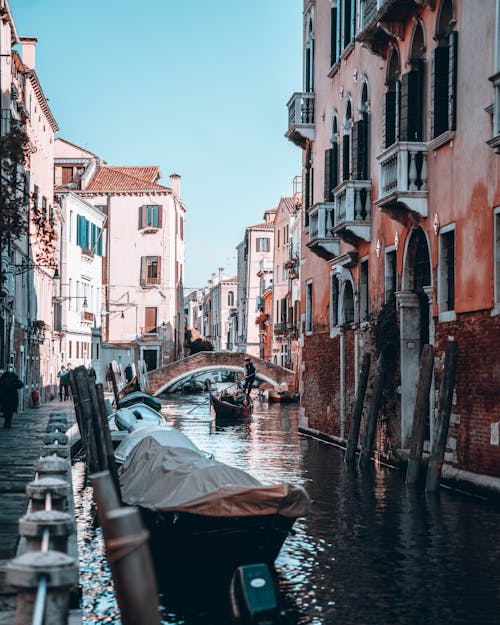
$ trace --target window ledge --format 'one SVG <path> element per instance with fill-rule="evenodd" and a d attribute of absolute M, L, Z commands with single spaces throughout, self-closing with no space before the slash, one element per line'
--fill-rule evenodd
<path fill-rule="evenodd" d="M 347 58 L 351 53 L 354 49 L 354 41 L 351 41 L 343 50 L 339 60 L 340 61 L 346 60 Z"/>
<path fill-rule="evenodd" d="M 159 227 L 147 226 L 145 227 L 144 227 L 139 230 L 142 235 L 147 234 L 153 234 L 157 233 L 160 229 Z"/>
<path fill-rule="evenodd" d="M 453 146 L 453 142 L 455 135 L 455 131 L 448 130 L 443 133 L 431 141 L 427 143 L 428 150 L 436 150 L 445 145 L 449 143 L 451 148 Z"/>
<path fill-rule="evenodd" d="M 499 302 L 495 304 L 495 305 L 492 309 L 490 315 L 491 313 L 491 317 L 495 317 L 499 315 L 500 315 L 500 302 Z"/>
<path fill-rule="evenodd" d="M 330 337 L 331 339 L 335 338 L 340 335 L 340 327 L 338 326 L 331 326 L 330 329 Z"/>
<path fill-rule="evenodd" d="M 441 322 L 452 322 L 456 321 L 456 312 L 453 310 L 449 311 L 447 311 L 439 312 L 438 317 L 438 321 Z"/>
<path fill-rule="evenodd" d="M 327 74 L 327 75 L 329 78 L 333 78 L 338 71 L 340 67 L 340 65 L 339 61 L 336 61 L 330 68 Z"/>
<path fill-rule="evenodd" d="M 498 154 L 500 154 L 500 134 L 487 141 L 487 144 Z"/>

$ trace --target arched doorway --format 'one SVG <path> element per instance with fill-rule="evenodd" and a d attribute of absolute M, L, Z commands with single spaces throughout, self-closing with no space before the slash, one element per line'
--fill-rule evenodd
<path fill-rule="evenodd" d="M 417 388 L 420 354 L 424 344 L 433 342 L 432 312 L 432 278 L 429 249 L 427 238 L 422 228 L 416 228 L 411 233 L 407 241 L 403 263 L 402 290 L 397 293 L 400 319 L 400 353 L 401 375 L 401 437 L 403 447 L 409 447 L 409 437 L 411 433 Z M 430 437 L 430 431 L 428 427 L 426 438 Z"/>

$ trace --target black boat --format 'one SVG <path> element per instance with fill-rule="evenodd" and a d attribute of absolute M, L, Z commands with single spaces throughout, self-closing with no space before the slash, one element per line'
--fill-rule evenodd
<path fill-rule="evenodd" d="M 120 471 L 120 484 L 124 503 L 140 507 L 145 524 L 151 534 L 152 552 L 158 569 L 209 571 L 229 572 L 243 564 L 262 562 L 272 565 L 296 519 L 308 513 L 311 501 L 303 487 L 284 483 L 265 485 L 244 471 L 219 462 L 199 450 L 185 447 L 164 446 L 152 436 L 145 435 L 126 457 Z"/>
<path fill-rule="evenodd" d="M 217 418 L 224 418 L 228 419 L 237 418 L 247 418 L 251 416 L 253 411 L 253 401 L 249 396 L 239 393 L 222 393 L 217 395 L 211 392 L 210 393 L 210 402 Z"/>

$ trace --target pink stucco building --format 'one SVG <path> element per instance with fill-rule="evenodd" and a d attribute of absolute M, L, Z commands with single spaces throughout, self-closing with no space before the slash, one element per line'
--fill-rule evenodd
<path fill-rule="evenodd" d="M 160 172 L 158 166 L 144 166 L 128 167 L 107 165 L 99 157 L 66 141 L 58 140 L 56 144 L 56 156 L 55 183 L 59 190 L 69 189 L 101 212 L 105 216 L 102 248 L 103 264 L 100 320 L 104 344 L 132 349 L 133 361 L 144 360 L 149 370 L 162 366 L 181 354 L 183 347 L 184 320 L 183 315 L 184 233 L 184 217 L 186 209 L 180 197 L 180 175 L 170 175 L 170 187 L 159 184 Z"/>

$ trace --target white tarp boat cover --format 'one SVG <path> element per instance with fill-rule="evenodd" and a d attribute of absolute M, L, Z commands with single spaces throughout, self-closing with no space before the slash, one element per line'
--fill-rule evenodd
<path fill-rule="evenodd" d="M 226 517 L 277 514 L 297 518 L 308 513 L 310 506 L 310 498 L 301 486 L 285 484 L 264 485 L 244 471 L 200 455 L 199 451 L 184 447 L 163 446 L 152 436 L 144 436 L 129 454 L 120 470 L 120 483 L 124 502 L 130 505 L 137 505 L 152 510 L 186 512 L 202 515 Z"/>
<path fill-rule="evenodd" d="M 189 438 L 176 428 L 165 424 L 160 425 L 148 423 L 130 433 L 117 447 L 115 451 L 115 458 L 118 463 L 123 463 L 135 446 L 146 436 L 150 436 L 156 440 L 161 446 L 169 446 L 187 448 L 196 452 L 204 458 L 208 455 L 198 448 Z"/>

